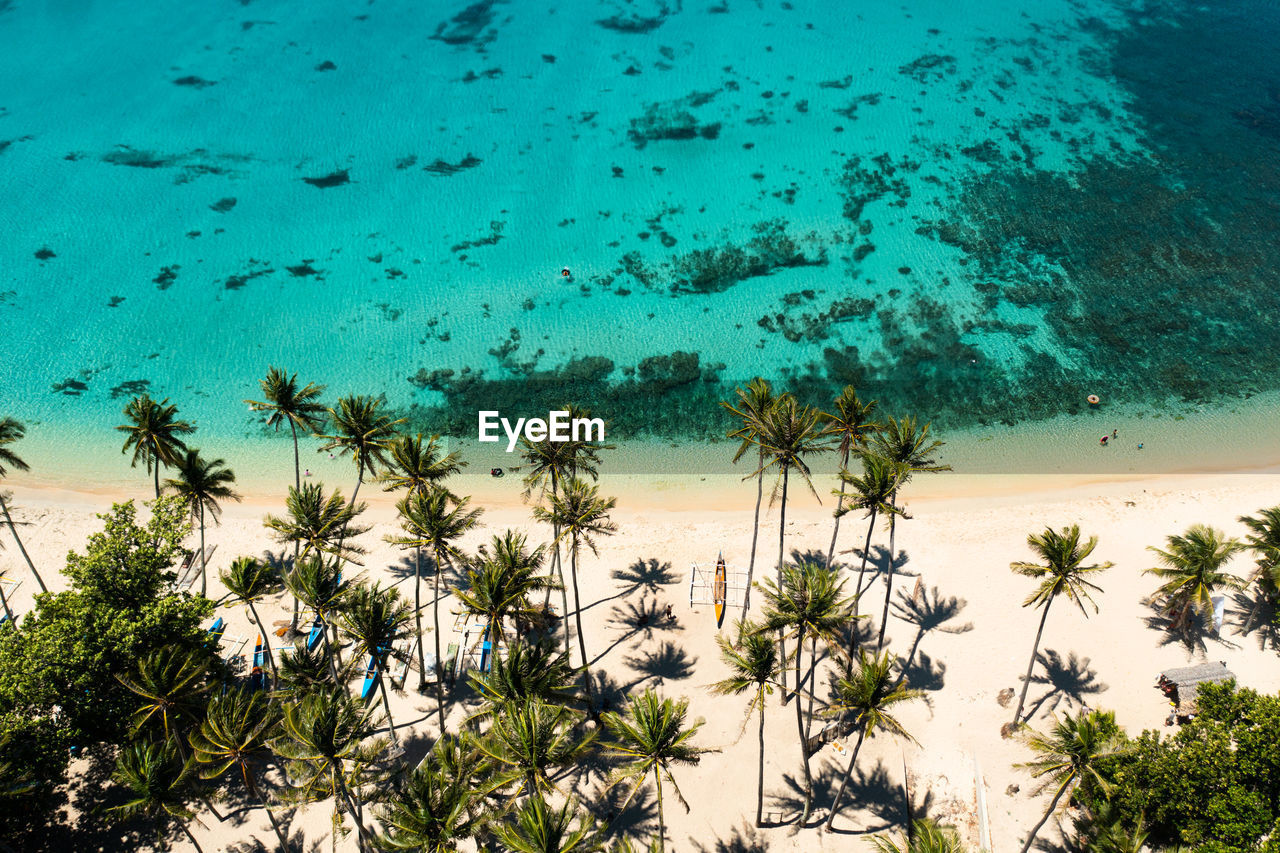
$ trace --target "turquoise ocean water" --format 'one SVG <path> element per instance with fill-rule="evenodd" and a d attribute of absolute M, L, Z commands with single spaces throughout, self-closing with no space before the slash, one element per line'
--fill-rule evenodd
<path fill-rule="evenodd" d="M 1254 406 L 1237 461 L 1247 458 L 1280 380 L 1280 53 L 1280 15 L 1269 1 L 1113 2 L 1102 0 L 865 3 L 852 0 L 581 0 L 456 2 L 0 0 L 0 384 L 4 411 L 29 423 L 29 444 L 45 467 L 90 471 L 95 453 L 116 453 L 119 412 L 134 392 L 170 397 L 201 429 L 196 443 L 223 457 L 275 447 L 243 403 L 271 364 L 342 393 L 381 393 L 419 429 L 472 436 L 478 407 L 524 416 L 573 400 L 610 419 L 615 435 L 691 444 L 723 431 L 713 402 L 758 373 L 819 403 L 850 382 L 894 412 L 913 410 L 958 437 L 1011 426 L 1042 437 L 1017 464 L 1049 464 L 1067 434 L 1195 412 L 1202 436 L 1226 433 L 1243 406 Z M 1097 391 L 1110 412 L 1088 411 L 1084 397 Z M 1014 463 L 989 453 L 991 470 Z"/>

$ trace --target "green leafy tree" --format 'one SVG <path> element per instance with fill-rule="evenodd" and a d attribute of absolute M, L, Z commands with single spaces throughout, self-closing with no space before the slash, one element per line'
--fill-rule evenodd
<path fill-rule="evenodd" d="M 488 673 L 469 670 L 467 674 L 473 688 L 484 702 L 484 706 L 471 716 L 471 720 L 489 719 L 509 706 L 539 700 L 549 705 L 572 706 L 579 704 L 579 696 L 575 687 L 576 673 L 569 663 L 567 654 L 560 652 L 548 642 L 534 644 L 515 642 L 504 657 L 494 656 Z"/>
<path fill-rule="evenodd" d="M 124 411 L 129 423 L 115 428 L 127 434 L 122 453 L 133 451 L 130 467 L 136 467 L 140 461 L 144 463 L 148 473 L 154 473 L 155 498 L 160 498 L 159 467 L 172 467 L 178 464 L 187 448 L 180 436 L 195 432 L 194 424 L 176 419 L 177 407 L 166 398 L 158 403 L 145 393 L 131 399 Z"/>
<path fill-rule="evenodd" d="M 819 416 L 823 425 L 823 434 L 837 442 L 836 451 L 840 455 L 839 471 L 847 471 L 852 454 L 861 452 L 869 435 L 879 428 L 879 424 L 873 419 L 877 401 L 862 402 L 853 386 L 845 386 L 835 400 L 831 413 L 821 412 Z M 834 556 L 846 490 L 848 482 L 842 477 L 835 511 L 833 534 L 824 566 L 830 570 Z"/>
<path fill-rule="evenodd" d="M 860 750 L 865 741 L 881 731 L 910 740 L 914 740 L 893 713 L 894 708 L 902 703 L 921 698 L 923 692 L 910 689 L 904 679 L 894 677 L 894 662 L 887 653 L 871 655 L 861 649 L 856 666 L 848 675 L 838 679 L 836 685 L 837 698 L 831 712 L 851 717 L 858 737 L 849 759 L 841 786 L 838 790 L 825 826 L 830 831 L 843 801 L 843 797 L 853 773 Z"/>
<path fill-rule="evenodd" d="M 220 579 L 230 595 L 247 606 L 262 637 L 265 656 L 272 673 L 273 684 L 279 682 L 279 675 L 271 648 L 270 635 L 256 608 L 256 602 L 280 591 L 282 585 L 278 570 L 269 563 L 246 555 L 233 560 L 229 568 L 220 575 Z"/>
<path fill-rule="evenodd" d="M 137 742 L 124 748 L 117 757 L 117 765 L 113 778 L 130 791 L 126 802 L 112 809 L 124 817 L 140 816 L 154 821 L 159 839 L 170 824 L 176 823 L 197 851 L 203 850 L 189 829 L 189 822 L 195 817 L 188 805 L 195 797 L 192 767 L 193 759 L 183 759 L 173 741 Z"/>
<path fill-rule="evenodd" d="M 759 743 L 756 827 L 763 826 L 763 795 L 765 740 L 765 695 L 771 695 L 778 679 L 780 664 L 775 641 L 759 632 L 758 627 L 747 621 L 739 623 L 736 643 L 721 635 L 716 635 L 722 660 L 729 668 L 731 675 L 711 685 L 712 691 L 722 695 L 739 695 L 753 692 L 747 707 L 747 720 L 753 710 L 758 712 L 759 723 L 758 736 Z"/>
<path fill-rule="evenodd" d="M 259 783 L 262 764 L 271 754 L 269 741 L 279 720 L 279 708 L 262 693 L 237 687 L 213 697 L 209 703 L 204 719 L 190 737 L 196 763 L 200 766 L 199 775 L 206 780 L 220 779 L 230 772 L 238 773 L 251 799 L 263 806 L 283 853 L 289 850 L 289 844 Z"/>
<path fill-rule="evenodd" d="M 1042 563 L 1014 562 L 1010 567 L 1015 573 L 1039 581 L 1038 586 L 1023 603 L 1023 607 L 1035 607 L 1043 609 L 1026 674 L 1013 720 L 1016 725 L 1020 721 L 1038 650 L 1051 605 L 1057 598 L 1062 597 L 1078 606 L 1081 612 L 1087 617 L 1086 603 L 1092 605 L 1095 612 L 1099 610 L 1090 593 L 1103 591 L 1088 578 L 1112 567 L 1111 562 L 1089 565 L 1083 565 L 1097 547 L 1097 536 L 1082 542 L 1078 524 L 1058 531 L 1048 527 L 1041 533 L 1028 535 L 1027 543 L 1040 559 Z"/>
<path fill-rule="evenodd" d="M 744 603 L 744 612 L 749 606 L 749 591 L 752 587 L 759 529 L 759 520 L 763 493 L 764 471 L 766 464 L 765 447 L 759 440 L 763 432 L 765 420 L 775 401 L 772 385 L 766 380 L 757 376 L 744 387 L 735 387 L 736 403 L 721 401 L 720 405 L 737 419 L 736 425 L 727 433 L 727 437 L 740 441 L 733 457 L 734 465 L 754 446 L 757 450 L 757 470 L 743 479 L 755 478 L 757 485 L 757 493 L 753 521 L 753 534 L 748 568 L 747 587 L 747 599 Z"/>
<path fill-rule="evenodd" d="M 194 520 L 199 525 L 201 557 L 201 595 L 207 595 L 207 555 L 205 547 L 206 514 L 216 523 L 220 522 L 221 507 L 220 502 L 226 500 L 241 501 L 241 496 L 233 491 L 231 484 L 235 482 L 235 476 L 222 459 L 207 460 L 201 457 L 198 448 L 187 448 L 176 464 L 179 477 L 165 480 L 165 486 L 186 500 Z"/>
<path fill-rule="evenodd" d="M 484 802 L 479 781 L 485 770 L 481 753 L 463 739 L 453 735 L 445 735 L 433 747 L 424 760 L 396 785 L 377 815 L 384 831 L 374 839 L 375 846 L 385 851 L 422 851 L 426 853 L 456 853 L 460 843 L 481 833 L 489 823 L 491 816 L 489 806 Z"/>
<path fill-rule="evenodd" d="M 625 713 L 606 712 L 600 716 L 613 740 L 604 744 L 606 753 L 622 762 L 611 774 L 610 787 L 627 783 L 632 787 L 621 808 L 625 808 L 652 772 L 656 789 L 659 823 L 657 842 L 659 851 L 664 850 L 665 836 L 662 780 L 667 779 L 679 802 L 689 811 L 689 807 L 671 772 L 671 767 L 696 765 L 707 750 L 693 744 L 692 740 L 703 724 L 704 720 L 688 721 L 688 700 L 659 699 L 652 690 L 646 690 L 643 694 L 631 697 Z"/>
<path fill-rule="evenodd" d="M 1246 584 L 1243 580 L 1222 570 L 1224 565 L 1246 546 L 1237 540 L 1227 538 L 1223 532 L 1201 524 L 1194 524 L 1182 535 L 1168 536 L 1166 549 L 1147 548 L 1159 557 L 1161 566 L 1145 570 L 1145 574 L 1152 574 L 1164 581 L 1157 594 L 1163 597 L 1163 608 L 1171 618 L 1169 629 L 1176 630 L 1185 627 L 1189 614 L 1213 612 L 1212 596 L 1219 589 L 1241 589 Z"/>
<path fill-rule="evenodd" d="M 541 545 L 529 552 L 524 533 L 508 529 L 504 534 L 492 537 L 492 554 L 476 567 L 467 569 L 467 583 L 456 592 L 462 603 L 471 610 L 487 617 L 490 631 L 493 656 L 498 656 L 502 635 L 502 624 L 508 619 L 519 621 L 535 615 L 536 611 L 529 598 L 555 582 L 539 573 L 543 559 Z"/>
<path fill-rule="evenodd" d="M 381 692 L 391 737 L 398 743 L 398 738 L 391 712 L 384 675 L 390 660 L 404 657 L 397 647 L 407 634 L 405 627 L 409 620 L 409 608 L 396 590 L 356 584 L 344 600 L 340 616 L 340 621 L 344 632 L 353 642 L 358 654 L 357 660 L 372 658 L 375 662 L 375 687 Z"/>
<path fill-rule="evenodd" d="M 513 853 L 594 853 L 601 849 L 593 820 L 583 815 L 576 800 L 570 796 L 558 809 L 551 808 L 541 796 L 533 796 L 528 799 L 504 821 L 495 827 L 495 836 L 504 849 Z"/>
<path fill-rule="evenodd" d="M 9 417 L 0 418 L 0 479 L 7 477 L 10 469 L 21 471 L 30 471 L 29 465 L 8 446 L 16 442 L 25 436 L 25 427 L 21 422 Z M 12 536 L 35 579 L 41 592 L 47 592 L 47 588 L 17 533 L 16 526 L 11 516 L 5 493 L 0 490 L 0 509 Z"/>
<path fill-rule="evenodd" d="M 577 733 L 578 718 L 567 707 L 548 704 L 537 698 L 521 703 L 507 703 L 493 718 L 492 727 L 474 742 L 493 768 L 487 787 L 490 791 L 501 791 L 513 797 L 542 795 L 559 790 L 554 781 L 554 776 L 565 769 L 573 766 L 590 750 L 597 732 Z"/>
<path fill-rule="evenodd" d="M 441 729 L 445 731 L 445 698 L 443 690 L 444 675 L 440 638 L 439 608 L 441 597 L 441 576 L 445 568 L 452 566 L 452 559 L 464 560 L 457 541 L 476 527 L 482 510 L 469 508 L 470 499 L 466 497 L 454 498 L 442 489 L 433 489 L 425 492 L 417 491 L 405 497 L 397 505 L 403 536 L 389 537 L 388 541 L 406 548 L 430 548 L 435 563 L 433 612 L 437 706 Z M 419 692 L 425 690 L 426 665 L 420 663 Z M 421 648 L 422 636 L 421 619 L 417 618 L 418 641 Z M 420 603 L 420 596 L 415 592 L 415 604 Z M 415 613 L 421 609 L 415 606 Z"/>
<path fill-rule="evenodd" d="M 315 612 L 319 621 L 331 675 L 336 686 L 343 683 L 338 672 L 339 665 L 335 649 L 338 614 L 342 611 L 351 587 L 351 578 L 343 576 L 340 565 L 314 557 L 305 559 L 297 565 L 286 581 L 287 586 L 300 602 Z"/>
<path fill-rule="evenodd" d="M 291 429 L 295 459 L 295 488 L 301 490 L 301 472 L 299 455 L 298 434 L 300 429 L 306 434 L 318 434 L 323 422 L 325 407 L 318 402 L 326 387 L 312 383 L 299 387 L 296 373 L 291 375 L 285 370 L 272 366 L 260 384 L 264 401 L 245 400 L 253 411 L 269 413 L 265 423 L 278 431 L 281 425 L 287 422 Z"/>
<path fill-rule="evenodd" d="M 393 418 L 383 410 L 385 403 L 382 398 L 349 395 L 339 399 L 337 406 L 327 410 L 333 433 L 320 436 L 325 440 L 319 451 L 336 450 L 339 455 L 350 457 L 356 465 L 358 480 L 351 499 L 353 503 L 366 476 L 377 477 L 379 467 L 389 467 L 388 446 L 396 436 L 396 427 L 405 420 Z"/>
<path fill-rule="evenodd" d="M 185 760 L 187 754 L 182 740 L 186 729 L 197 722 L 204 712 L 210 687 L 208 657 L 201 652 L 185 651 L 173 646 L 164 646 L 153 651 L 141 660 L 134 675 L 117 675 L 119 682 L 141 699 L 142 704 L 132 717 L 134 735 L 158 721 L 160 730 L 158 734 L 165 740 L 172 739 Z"/>
<path fill-rule="evenodd" d="M 1028 835 L 1020 853 L 1029 853 L 1038 833 L 1061 802 L 1066 803 L 1072 790 L 1083 781 L 1097 786 L 1105 793 L 1110 786 L 1099 771 L 1105 760 L 1116 754 L 1123 747 L 1123 738 L 1116 724 L 1113 712 L 1092 711 L 1074 716 L 1067 715 L 1057 720 L 1049 733 L 1028 732 L 1025 743 L 1037 755 L 1033 761 L 1020 765 L 1030 770 L 1032 776 L 1040 781 L 1038 793 L 1053 790 L 1054 794 L 1044 815 Z"/>

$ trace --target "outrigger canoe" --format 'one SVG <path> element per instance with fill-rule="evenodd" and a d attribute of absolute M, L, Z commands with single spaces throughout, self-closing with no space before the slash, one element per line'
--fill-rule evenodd
<path fill-rule="evenodd" d="M 263 668 L 265 661 L 265 647 L 263 639 L 260 636 L 255 647 L 253 659 L 253 666 L 251 672 L 250 685 L 252 690 L 262 690 L 265 686 L 265 674 Z"/>
<path fill-rule="evenodd" d="M 717 627 L 722 625 L 725 611 L 727 586 L 727 576 L 725 562 L 721 553 L 717 561 L 713 589 L 713 598 Z"/>

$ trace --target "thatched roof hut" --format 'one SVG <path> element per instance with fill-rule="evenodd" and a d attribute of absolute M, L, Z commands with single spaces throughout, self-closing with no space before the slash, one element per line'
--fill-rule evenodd
<path fill-rule="evenodd" d="M 1208 662 L 1192 666 L 1168 670 L 1161 673 L 1158 685 L 1170 698 L 1175 707 L 1175 713 L 1179 718 L 1188 717 L 1195 713 L 1197 696 L 1200 685 L 1207 683 L 1215 683 L 1235 679 L 1234 674 L 1227 669 L 1224 662 Z"/>

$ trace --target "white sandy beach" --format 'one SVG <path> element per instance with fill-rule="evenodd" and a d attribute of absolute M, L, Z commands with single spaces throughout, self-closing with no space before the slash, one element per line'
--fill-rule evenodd
<path fill-rule="evenodd" d="M 917 582 L 968 602 L 952 625 L 973 624 L 967 633 L 930 633 L 921 639 L 914 676 L 929 698 L 903 710 L 901 717 L 918 744 L 878 736 L 863 749 L 851 802 L 832 833 L 795 829 L 800 761 L 793 710 L 772 697 L 767 708 L 766 815 L 782 825 L 757 831 L 769 851 L 870 850 L 867 834 L 902 824 L 904 764 L 915 807 L 961 828 L 969 845 L 978 850 L 975 765 L 984 777 L 993 852 L 1015 851 L 1047 803 L 1016 763 L 1029 757 L 1024 746 L 999 734 L 1013 712 L 996 701 L 1001 689 L 1019 688 L 1039 614 L 1020 606 L 1032 583 L 1008 571 L 1010 561 L 1031 558 L 1024 541 L 1031 531 L 1075 523 L 1101 540 L 1094 557 L 1116 563 L 1102 578 L 1101 613 L 1088 619 L 1061 601 L 1053 605 L 1041 649 L 1061 656 L 1077 696 L 1034 681 L 1027 699 L 1040 729 L 1055 711 L 1077 710 L 1081 699 L 1094 708 L 1113 709 L 1129 734 L 1162 725 L 1170 707 L 1154 685 L 1159 671 L 1198 660 L 1221 660 L 1249 687 L 1274 693 L 1280 686 L 1274 651 L 1259 649 L 1260 634 L 1239 635 L 1243 612 L 1229 600 L 1223 635 L 1192 651 L 1144 622 L 1155 579 L 1141 573 L 1155 562 L 1145 549 L 1199 521 L 1242 535 L 1237 517 L 1280 502 L 1280 478 L 1272 474 L 1167 476 L 1124 481 L 923 476 L 905 497 L 912 519 L 900 523 L 897 542 L 906 559 L 895 586 L 910 591 Z M 754 487 L 738 483 L 617 481 L 604 475 L 601 492 L 618 496 L 617 535 L 601 541 L 599 556 L 585 554 L 580 571 L 588 652 L 616 683 L 690 698 L 692 712 L 706 720 L 697 742 L 715 750 L 699 766 L 674 772 L 693 810 L 687 815 L 671 797 L 666 804 L 670 850 L 710 850 L 750 826 L 755 806 L 756 741 L 751 728 L 742 731 L 744 700 L 712 696 L 705 687 L 723 676 L 712 609 L 688 605 L 689 562 L 713 562 L 720 549 L 731 563 L 747 562 Z M 79 549 L 112 499 L 148 496 L 142 478 L 113 495 L 11 484 L 25 543 L 53 590 L 66 584 L 56 573 L 69 549 Z M 260 495 L 226 508 L 221 526 L 209 530 L 214 574 L 235 556 L 281 550 L 260 523 L 264 513 L 282 509 L 277 501 Z M 366 486 L 374 531 L 364 536 L 366 577 L 400 585 L 412 600 L 412 576 L 396 570 L 405 555 L 381 541 L 396 526 L 390 497 Z M 821 506 L 798 489 L 787 512 L 787 549 L 825 549 L 831 536 L 830 498 Z M 205 813 L 195 833 L 206 850 L 227 849 L 271 834 L 264 815 L 257 810 L 220 823 Z M 508 499 L 486 507 L 483 529 L 463 543 L 468 550 L 507 526 L 526 528 L 535 542 L 544 537 L 511 485 Z M 433 733 L 433 698 L 392 693 L 392 707 L 402 737 Z M 814 755 L 815 819 L 823 817 L 844 766 L 831 746 Z M 291 832 L 327 849 L 331 808 L 321 802 L 293 814 Z M 613 577 L 640 559 L 670 563 L 670 581 L 652 590 Z M 763 518 L 756 579 L 773 570 L 779 517 L 776 508 Z M 677 627 L 636 627 L 627 615 L 651 604 L 674 604 Z M 891 648 L 904 655 L 913 641 L 914 627 L 891 616 Z M 866 523 L 851 515 L 842 526 L 841 549 L 861 546 Z M 253 636 L 243 607 L 227 607 L 228 635 Z M 885 588 L 878 580 L 864 597 L 862 611 L 879 614 Z M 284 597 L 259 608 L 265 621 L 286 618 L 290 602 Z M 25 579 L 11 602 L 18 612 L 29 610 L 34 584 Z M 15 548 L 0 555 L 9 576 L 26 576 Z M 1246 577 L 1252 567 L 1248 554 L 1236 558 L 1231 570 Z M 720 510 L 698 509 L 712 493 Z M 354 835 L 337 846 L 354 851 Z M 874 541 L 887 546 L 887 534 L 879 530 Z M 223 592 L 211 577 L 210 597 Z M 466 710 L 454 705 L 454 721 Z"/>

